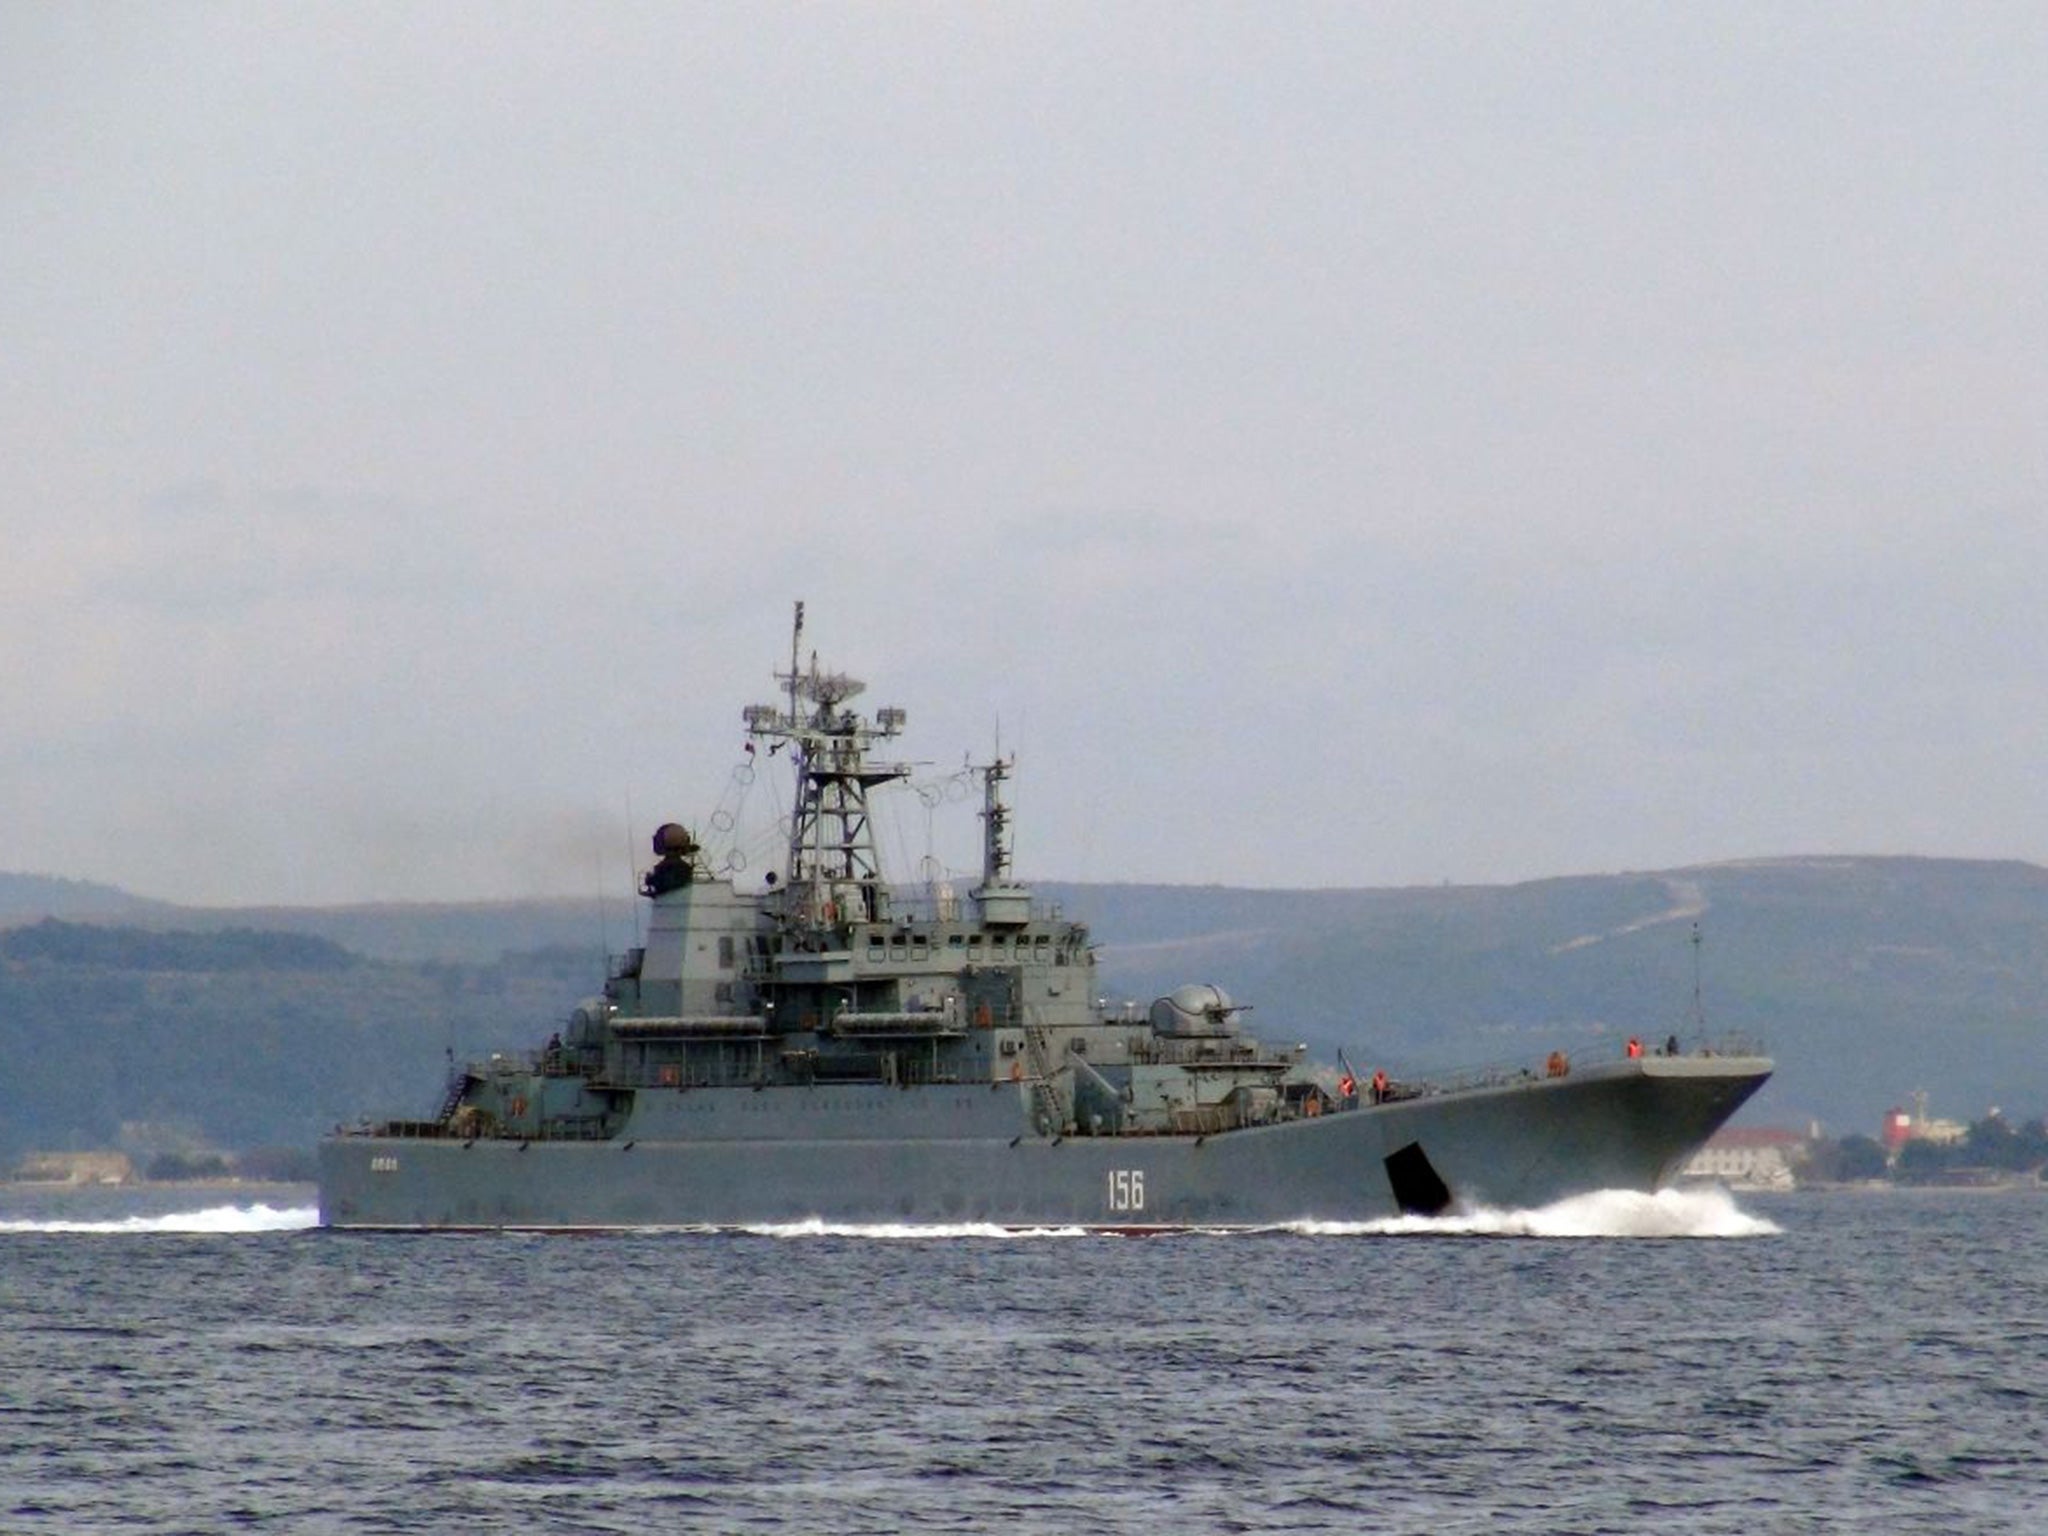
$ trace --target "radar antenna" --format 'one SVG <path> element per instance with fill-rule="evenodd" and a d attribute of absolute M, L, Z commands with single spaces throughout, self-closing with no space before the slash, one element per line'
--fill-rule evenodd
<path fill-rule="evenodd" d="M 789 672 L 777 676 L 787 689 L 788 705 L 749 705 L 742 714 L 750 737 L 771 740 L 770 754 L 787 747 L 798 778 L 781 909 L 785 923 L 811 930 L 835 928 L 851 922 L 880 921 L 888 915 L 888 899 L 868 806 L 869 789 L 908 776 L 909 764 L 869 765 L 866 754 L 874 744 L 897 736 L 907 724 L 906 712 L 896 707 L 878 709 L 872 722 L 844 705 L 865 690 L 863 682 L 844 673 L 821 671 L 814 653 L 807 671 L 801 665 L 804 603 L 795 604 Z"/>

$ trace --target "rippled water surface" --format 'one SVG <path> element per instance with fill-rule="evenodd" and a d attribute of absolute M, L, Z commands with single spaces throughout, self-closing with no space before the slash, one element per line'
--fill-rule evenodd
<path fill-rule="evenodd" d="M 0 1194 L 0 1527 L 10 1531 L 816 1531 L 1270 1531 L 1560 1532 L 2039 1531 L 2048 1500 L 2042 1433 L 2048 1317 L 2042 1194 L 1601 1197 L 1545 1212 L 1268 1234 L 1148 1237 L 801 1230 L 568 1237 L 345 1235 L 314 1231 L 303 1190 L 266 1198 L 109 1194 L 81 1205 Z"/>

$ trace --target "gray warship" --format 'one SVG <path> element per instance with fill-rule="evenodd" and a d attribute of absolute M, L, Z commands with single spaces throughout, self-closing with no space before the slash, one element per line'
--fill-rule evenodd
<path fill-rule="evenodd" d="M 973 770 L 982 791 L 982 868 L 972 890 L 893 888 L 885 879 L 870 818 L 870 794 L 912 772 L 877 755 L 907 724 L 903 710 L 856 711 L 860 682 L 800 660 L 804 609 L 800 603 L 780 699 L 744 710 L 749 762 L 779 758 L 796 779 L 784 867 L 745 890 L 680 824 L 662 825 L 643 881 L 645 940 L 611 963 L 605 983 L 540 1050 L 495 1056 L 453 1071 L 434 1117 L 340 1127 L 319 1147 L 319 1218 L 327 1227 L 381 1229 L 591 1229 L 856 1224 L 1143 1230 L 1356 1222 L 1469 1207 L 1530 1208 L 1589 1191 L 1656 1189 L 1767 1079 L 1772 1063 L 1747 1043 L 1670 1046 L 1403 1081 L 1312 1065 L 1303 1047 L 1262 1044 L 1243 1029 L 1243 1009 L 1215 984 L 1185 985 L 1142 1011 L 1100 1001 L 1090 935 L 1014 878 L 1006 784 L 1015 765 L 999 753 Z"/>

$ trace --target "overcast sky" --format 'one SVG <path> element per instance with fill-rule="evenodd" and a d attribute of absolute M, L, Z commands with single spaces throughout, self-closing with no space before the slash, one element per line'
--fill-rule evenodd
<path fill-rule="evenodd" d="M 99 879 L 177 901 L 247 903 L 618 893 L 657 819 L 705 822 L 740 754 L 742 704 L 772 695 L 794 598 L 808 602 L 808 646 L 911 715 L 903 752 L 940 773 L 1001 743 L 1018 754 L 1019 869 L 1038 878 L 1302 885 L 1485 882 L 1790 853 L 1912 853 L 2048 860 L 2048 11 L 2038 5 L 1364 6 L 65 5 L 0 1 L 0 869 Z M 926 853 L 925 814 L 908 799 L 888 851 Z M 957 864 L 976 834 L 968 806 L 932 847 Z"/>

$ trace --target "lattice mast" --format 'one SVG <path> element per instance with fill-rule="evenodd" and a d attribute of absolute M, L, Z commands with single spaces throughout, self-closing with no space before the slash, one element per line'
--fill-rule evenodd
<path fill-rule="evenodd" d="M 789 923 L 814 928 L 885 919 L 889 903 L 868 806 L 869 789 L 909 775 L 908 764 L 869 765 L 866 754 L 874 744 L 899 736 L 908 720 L 902 708 L 879 708 L 872 722 L 844 705 L 864 690 L 864 683 L 845 674 L 821 671 L 814 652 L 806 669 L 800 662 L 805 604 L 795 604 L 790 670 L 776 675 L 786 688 L 787 704 L 748 705 L 743 715 L 750 738 L 768 741 L 770 755 L 787 747 L 798 780 L 785 872 L 783 918 Z"/>

